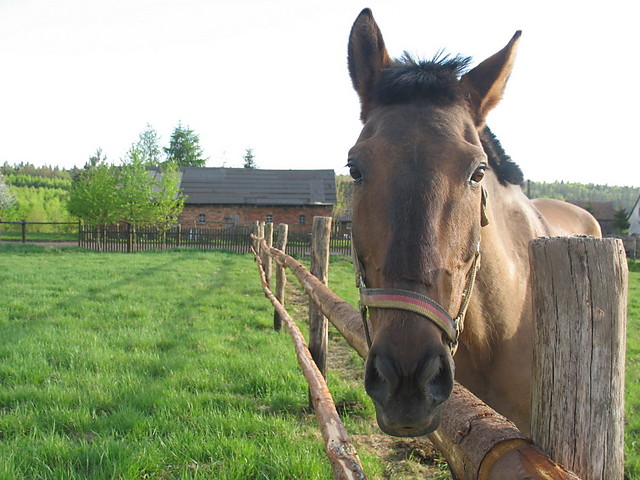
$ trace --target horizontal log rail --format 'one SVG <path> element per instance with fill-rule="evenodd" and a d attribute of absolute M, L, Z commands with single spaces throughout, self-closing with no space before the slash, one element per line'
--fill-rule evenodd
<path fill-rule="evenodd" d="M 437 449 L 445 456 L 455 480 L 497 480 L 512 479 L 545 480 L 580 480 L 576 475 L 555 462 L 528 438 L 520 432 L 512 422 L 495 411 L 455 381 L 453 391 L 445 406 L 440 426 L 429 438 Z M 260 237 L 251 235 L 259 249 L 272 257 L 281 265 L 290 269 L 313 302 L 317 303 L 322 312 L 342 335 L 350 346 L 356 350 L 361 357 L 366 359 L 368 351 L 360 312 L 333 292 L 315 277 L 299 262 L 278 249 L 271 247 Z"/>
<path fill-rule="evenodd" d="M 252 248 L 259 270 L 263 289 L 286 326 L 293 340 L 298 361 L 309 386 L 312 404 L 320 426 L 326 449 L 335 477 L 340 480 L 367 480 L 363 469 L 356 451 L 350 442 L 348 435 L 336 410 L 331 394 L 323 377 L 312 358 L 303 336 L 296 324 L 269 288 L 262 261 L 256 251 Z"/>

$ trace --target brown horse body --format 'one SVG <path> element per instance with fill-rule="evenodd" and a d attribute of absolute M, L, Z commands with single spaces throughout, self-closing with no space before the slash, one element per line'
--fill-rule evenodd
<path fill-rule="evenodd" d="M 528 241 L 539 236 L 575 234 L 599 235 L 598 223 L 587 212 L 565 203 L 551 200 L 529 201 L 521 190 L 522 175 L 485 126 L 486 114 L 499 102 L 514 61 L 519 31 L 505 48 L 460 77 L 469 60 L 448 57 L 420 63 L 407 57 L 395 62 L 387 54 L 382 36 L 369 10 L 364 10 L 353 25 L 349 45 L 349 70 L 362 107 L 363 132 L 349 154 L 349 166 L 354 182 L 353 240 L 367 287 L 412 292 L 435 301 L 453 317 L 458 313 L 478 245 L 482 258 L 454 361 L 449 342 L 440 327 L 417 313 L 395 308 L 371 308 L 372 343 L 366 365 L 365 386 L 375 405 L 379 424 L 386 433 L 401 436 L 423 435 L 437 429 L 441 406 L 452 390 L 454 374 L 456 379 L 528 433 L 530 421 L 530 390 L 533 331 L 529 280 Z M 489 194 L 483 209 L 483 188 Z"/>

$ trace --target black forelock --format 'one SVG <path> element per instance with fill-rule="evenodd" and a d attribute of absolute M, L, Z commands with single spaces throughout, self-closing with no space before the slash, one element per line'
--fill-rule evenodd
<path fill-rule="evenodd" d="M 460 91 L 458 79 L 471 63 L 471 58 L 458 55 L 452 56 L 439 52 L 433 59 L 428 61 L 416 59 L 406 52 L 403 56 L 381 72 L 373 93 L 372 101 L 385 105 L 403 103 L 418 99 L 425 99 L 440 104 L 448 104 L 460 98 Z"/>
<path fill-rule="evenodd" d="M 524 176 L 521 169 L 506 153 L 498 140 L 487 126 L 480 134 L 480 139 L 483 147 L 488 157 L 491 169 L 495 172 L 498 179 L 502 185 L 512 184 L 516 185 L 520 185 L 524 183 Z"/>

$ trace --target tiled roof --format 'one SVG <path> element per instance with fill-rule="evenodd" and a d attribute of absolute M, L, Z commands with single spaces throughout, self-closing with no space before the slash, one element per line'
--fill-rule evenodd
<path fill-rule="evenodd" d="M 238 168 L 213 168 L 183 167 L 181 186 L 187 204 L 231 204 L 254 205 L 334 205 L 336 201 L 335 174 L 333 170 L 273 170 Z"/>

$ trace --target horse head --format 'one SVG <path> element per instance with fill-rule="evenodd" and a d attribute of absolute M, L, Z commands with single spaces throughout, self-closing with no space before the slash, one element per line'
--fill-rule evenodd
<path fill-rule="evenodd" d="M 439 424 L 441 406 L 452 392 L 454 375 L 453 355 L 477 268 L 483 227 L 487 223 L 485 187 L 495 182 L 481 138 L 487 114 L 500 100 L 513 64 L 520 31 L 515 35 L 506 47 L 465 74 L 470 59 L 441 55 L 430 61 L 417 61 L 407 55 L 396 61 L 389 57 L 380 31 L 370 11 L 366 8 L 355 21 L 349 38 L 348 65 L 353 85 L 360 99 L 363 129 L 348 158 L 348 166 L 354 182 L 353 215 L 353 245 L 361 281 L 361 300 L 369 311 L 371 324 L 370 351 L 366 362 L 365 387 L 375 404 L 379 426 L 387 433 L 398 436 L 417 436 L 432 432 Z"/>

